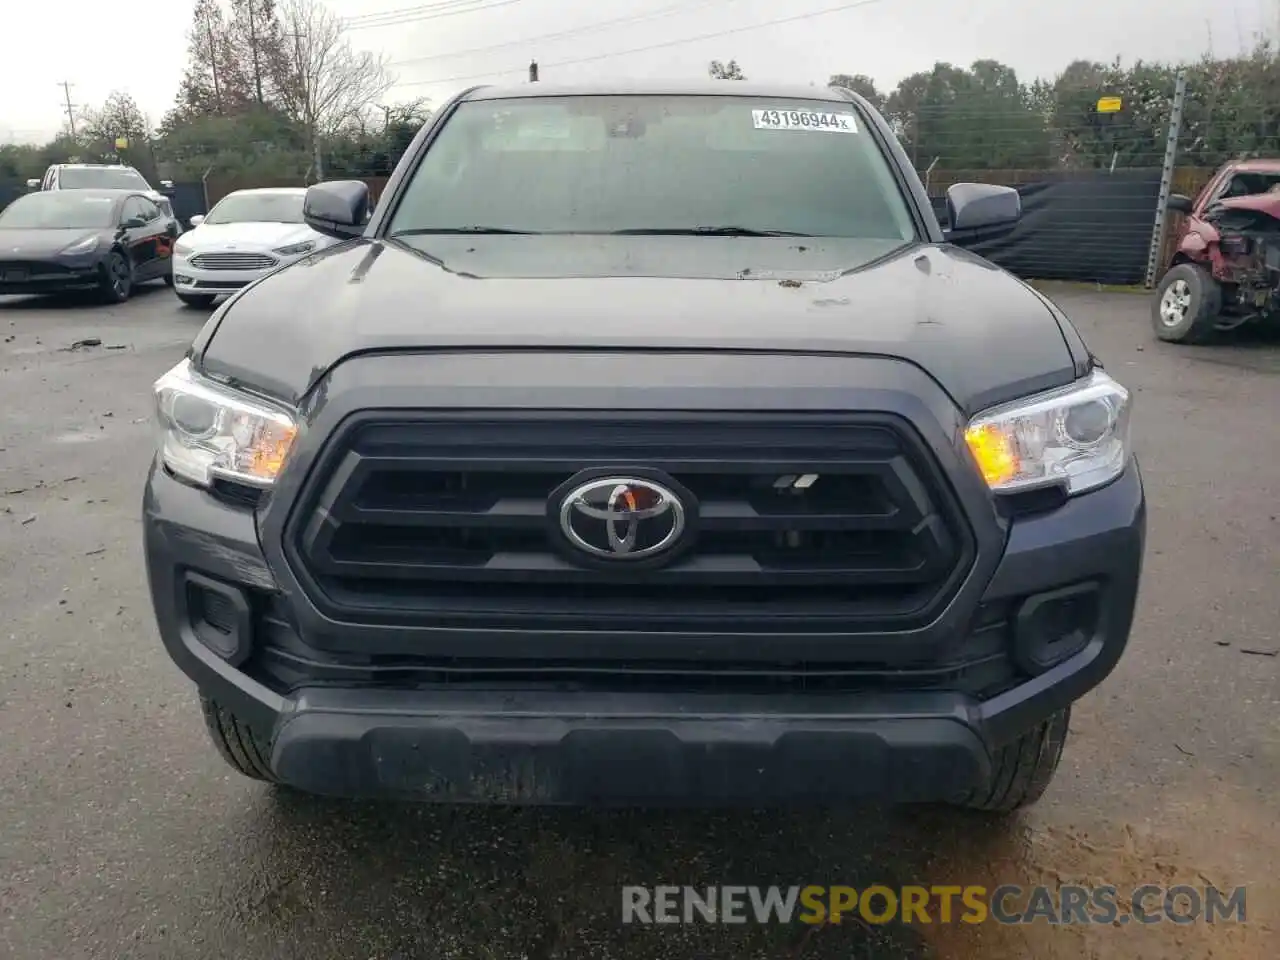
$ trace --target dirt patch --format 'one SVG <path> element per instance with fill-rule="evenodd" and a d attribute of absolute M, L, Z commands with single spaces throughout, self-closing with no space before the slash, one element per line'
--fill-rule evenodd
<path fill-rule="evenodd" d="M 971 830 L 958 829 L 952 813 L 923 824 L 923 833 L 937 839 L 937 858 L 926 867 L 926 877 L 936 873 L 938 883 L 1043 885 L 1056 892 L 1068 885 L 1116 887 L 1119 914 L 1113 924 L 1053 925 L 1042 919 L 1026 925 L 979 924 L 916 925 L 941 960 L 1079 960 L 1083 958 L 1126 960 L 1264 960 L 1280 955 L 1275 864 L 1280 861 L 1280 846 L 1272 835 L 1271 818 L 1248 797 L 1223 788 L 1210 797 L 1169 797 L 1147 820 L 1098 829 L 1024 823 L 1009 829 L 975 824 Z M 1146 884 L 1168 888 L 1182 883 L 1200 890 L 1212 885 L 1225 894 L 1240 884 L 1245 887 L 1246 922 L 1138 923 L 1127 895 Z M 1159 910 L 1159 897 L 1145 898 L 1147 911 Z M 1176 823 L 1181 840 L 1170 840 L 1165 831 Z"/>

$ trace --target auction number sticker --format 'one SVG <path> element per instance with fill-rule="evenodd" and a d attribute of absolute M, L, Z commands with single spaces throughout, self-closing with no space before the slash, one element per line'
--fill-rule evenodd
<path fill-rule="evenodd" d="M 842 113 L 829 113 L 787 110 L 756 109 L 752 111 L 754 127 L 760 129 L 805 130 L 824 132 L 857 133 L 854 115 Z"/>

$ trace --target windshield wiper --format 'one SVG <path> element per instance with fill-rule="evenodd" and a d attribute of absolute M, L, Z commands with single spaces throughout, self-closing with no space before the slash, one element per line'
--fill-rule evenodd
<path fill-rule="evenodd" d="M 796 232 L 768 230 L 756 230 L 739 226 L 698 226 L 686 228 L 639 228 L 614 231 L 616 235 L 667 235 L 764 237 L 802 237 L 810 235 Z"/>
<path fill-rule="evenodd" d="M 478 225 L 471 226 L 424 228 L 402 230 L 390 235 L 391 239 L 407 236 L 429 235 L 436 234 L 474 234 L 531 235 L 537 232 Z"/>

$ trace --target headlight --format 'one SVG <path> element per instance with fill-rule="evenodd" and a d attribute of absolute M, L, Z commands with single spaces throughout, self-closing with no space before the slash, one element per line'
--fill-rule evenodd
<path fill-rule="evenodd" d="M 282 468 L 298 429 L 291 414 L 197 375 L 186 358 L 158 380 L 154 387 L 159 435 L 158 442 L 163 464 L 173 473 L 201 486 L 209 486 L 216 477 L 261 487 L 270 486 Z"/>
<path fill-rule="evenodd" d="M 1084 381 L 986 411 L 973 419 L 966 430 L 966 442 L 989 487 L 995 492 L 1011 492 L 1032 487 L 1063 484 L 1069 494 L 1077 494 L 1108 483 L 1122 473 L 1130 456 L 1130 393 L 1101 370 L 1095 369 Z"/>
<path fill-rule="evenodd" d="M 97 249 L 101 239 L 96 235 L 90 235 L 79 240 L 64 248 L 61 252 L 67 255 L 76 255 L 90 253 Z"/>
<path fill-rule="evenodd" d="M 173 246 L 173 251 L 176 256 L 187 257 L 191 255 L 194 250 L 188 245 L 178 242 Z"/>
<path fill-rule="evenodd" d="M 301 254 L 312 251 L 315 247 L 315 241 L 306 241 L 275 249 L 275 253 L 286 256 Z"/>

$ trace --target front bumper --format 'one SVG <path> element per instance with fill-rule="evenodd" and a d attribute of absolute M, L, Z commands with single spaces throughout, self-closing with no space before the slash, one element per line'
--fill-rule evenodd
<path fill-rule="evenodd" d="M 1054 666 L 985 698 L 941 690 L 761 693 L 619 689 L 597 693 L 564 685 L 442 684 L 397 688 L 315 678 L 276 690 L 218 654 L 197 637 L 184 592 L 187 572 L 271 596 L 314 623 L 319 615 L 302 592 L 281 583 L 263 556 L 253 510 L 224 503 L 153 468 L 144 499 L 144 539 L 150 587 L 163 642 L 175 661 L 203 692 L 234 713 L 269 745 L 271 766 L 282 781 L 310 791 L 346 796 L 386 795 L 431 800 L 516 803 L 625 804 L 763 804 L 854 800 L 945 801 L 961 797 L 990 776 L 992 753 L 1090 691 L 1110 673 L 1126 646 L 1137 594 L 1145 531 L 1145 502 L 1136 462 L 1117 482 L 1048 512 L 1013 521 L 1002 557 L 981 593 L 983 604 L 1013 603 L 1079 583 L 1097 584 L 1101 598 L 1096 629 L 1082 649 Z"/>
<path fill-rule="evenodd" d="M 43 270 L 38 267 L 24 268 L 0 268 L 0 295 L 28 295 L 51 294 L 99 288 L 103 281 L 102 266 L 96 262 L 76 262 L 67 264 L 64 269 L 52 270 Z"/>
<path fill-rule="evenodd" d="M 814 703 L 810 697 L 749 699 L 740 696 L 631 694 L 571 696 L 553 692 L 384 692 L 374 696 L 354 690 L 309 689 L 293 700 L 274 737 L 271 764 L 282 781 L 315 793 L 349 796 L 386 795 L 428 800 L 534 804 L 782 804 L 862 798 L 901 802 L 958 799 L 989 776 L 988 752 L 958 698 L 903 696 Z"/>

